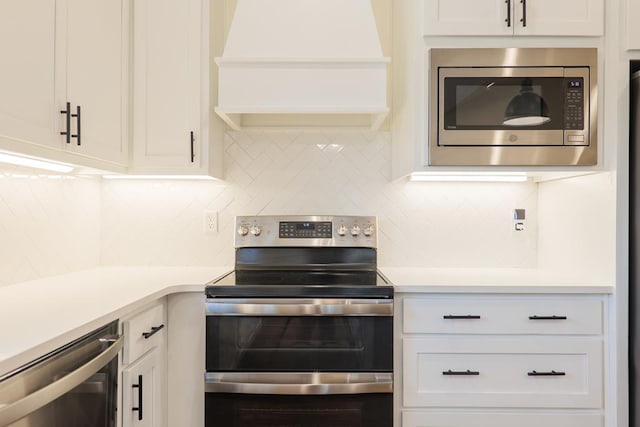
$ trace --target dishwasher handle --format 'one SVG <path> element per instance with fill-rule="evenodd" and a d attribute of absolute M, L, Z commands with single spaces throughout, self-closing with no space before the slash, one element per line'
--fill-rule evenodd
<path fill-rule="evenodd" d="M 0 407 L 0 425 L 8 425 L 24 417 L 55 400 L 59 397 L 70 391 L 90 378 L 111 361 L 119 352 L 123 348 L 124 335 L 116 338 L 109 347 L 77 369 L 54 382 L 34 392 L 19 400 Z"/>

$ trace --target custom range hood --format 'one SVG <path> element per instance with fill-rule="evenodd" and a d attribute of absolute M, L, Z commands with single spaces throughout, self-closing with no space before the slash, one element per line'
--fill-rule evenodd
<path fill-rule="evenodd" d="M 383 56 L 370 0 L 238 0 L 222 57 L 216 57 L 219 72 L 218 105 L 214 111 L 234 130 L 259 127 L 364 127 L 376 130 L 389 112 L 387 105 L 387 66 L 389 59 Z"/>

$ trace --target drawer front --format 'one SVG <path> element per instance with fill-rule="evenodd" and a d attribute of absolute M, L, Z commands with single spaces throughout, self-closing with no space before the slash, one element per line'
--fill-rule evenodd
<path fill-rule="evenodd" d="M 563 297 L 553 298 L 531 297 L 488 297 L 480 296 L 449 297 L 408 298 L 403 301 L 403 332 L 408 333 L 487 334 L 554 334 L 599 335 L 603 333 L 603 303 L 601 299 L 590 297 Z"/>
<path fill-rule="evenodd" d="M 601 408 L 603 404 L 603 342 L 598 338 L 560 337 L 511 338 L 501 337 L 453 337 L 404 338 L 403 343 L 403 402 L 405 407 L 523 407 L 574 408 Z"/>
<path fill-rule="evenodd" d="M 510 427 L 597 427 L 603 427 L 604 423 L 602 415 L 594 414 L 548 413 L 532 413 L 528 412 L 516 413 L 475 413 L 469 412 L 465 413 L 427 412 L 419 412 L 403 411 L 402 416 L 402 427 Z"/>
<path fill-rule="evenodd" d="M 125 336 L 125 342 L 123 352 L 123 363 L 126 364 L 133 362 L 145 353 L 154 347 L 161 345 L 164 341 L 165 333 L 164 309 L 161 303 L 127 320 L 123 320 L 123 332 Z"/>

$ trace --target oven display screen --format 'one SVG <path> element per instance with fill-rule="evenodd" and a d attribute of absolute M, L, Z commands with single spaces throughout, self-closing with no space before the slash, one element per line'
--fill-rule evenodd
<path fill-rule="evenodd" d="M 296 221 L 292 222 L 279 222 L 279 238 L 332 238 L 332 224 L 330 221 L 320 222 L 303 222 Z"/>

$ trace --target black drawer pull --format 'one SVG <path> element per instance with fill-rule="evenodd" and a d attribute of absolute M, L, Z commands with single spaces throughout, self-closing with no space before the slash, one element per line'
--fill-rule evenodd
<path fill-rule="evenodd" d="M 549 372 L 538 372 L 534 370 L 530 372 L 528 372 L 528 376 L 565 376 L 566 374 L 565 372 L 557 371 L 553 370 Z"/>
<path fill-rule="evenodd" d="M 444 315 L 443 318 L 448 320 L 451 319 L 479 319 L 482 317 L 479 315 Z"/>
<path fill-rule="evenodd" d="M 531 320 L 567 320 L 567 316 L 555 316 L 557 315 L 549 316 L 541 316 L 533 315 L 528 317 Z"/>
<path fill-rule="evenodd" d="M 164 328 L 165 325 L 163 324 L 159 325 L 161 326 L 157 326 L 151 327 L 151 328 L 150 332 L 143 332 L 142 335 L 145 339 L 149 339 L 152 336 L 159 331 Z"/>
<path fill-rule="evenodd" d="M 480 374 L 479 371 L 473 371 L 469 370 L 463 371 L 456 371 L 448 370 L 442 372 L 442 375 L 455 376 L 476 376 Z"/>
<path fill-rule="evenodd" d="M 138 390 L 138 406 L 136 407 L 132 407 L 132 411 L 134 412 L 138 411 L 138 419 L 139 421 L 143 420 L 143 377 L 142 375 L 138 375 L 138 384 L 134 384 L 133 383 L 132 388 L 137 388 Z"/>

